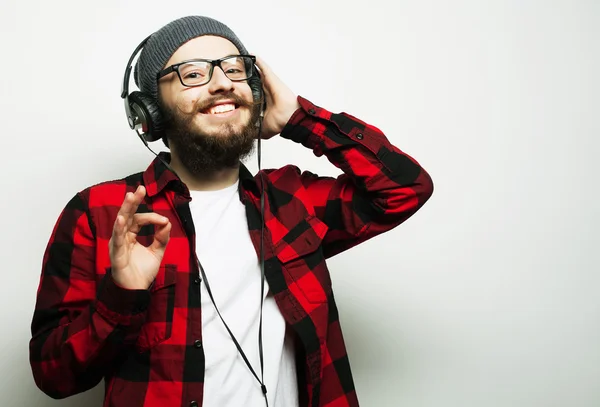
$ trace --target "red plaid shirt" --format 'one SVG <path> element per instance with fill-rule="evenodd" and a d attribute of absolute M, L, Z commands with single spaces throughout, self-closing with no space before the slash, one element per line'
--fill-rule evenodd
<path fill-rule="evenodd" d="M 203 398 L 204 354 L 202 343 L 199 273 L 194 254 L 195 232 L 189 207 L 190 195 L 186 186 L 156 158 L 145 172 L 90 187 L 76 194 L 65 207 L 54 228 L 44 255 L 41 277 L 31 328 L 30 361 L 35 381 L 40 389 L 53 398 L 62 398 L 90 389 L 105 379 L 105 407 L 201 407 Z M 320 177 L 292 166 L 265 171 L 265 277 L 283 316 L 298 338 L 298 375 L 301 405 L 331 407 L 358 406 L 349 360 L 346 352 L 326 259 L 397 226 L 417 211 L 431 197 L 433 185 L 429 175 L 410 157 L 391 144 L 379 130 L 345 113 L 334 114 L 299 97 L 300 106 L 280 135 L 312 149 L 317 156 L 324 155 L 345 173 L 338 177 Z M 172 223 L 171 237 L 156 280 L 149 290 L 126 290 L 116 285 L 111 278 L 108 244 L 116 216 L 127 191 L 134 191 L 140 183 L 147 188 L 147 196 L 137 212 L 156 212 L 169 218 Z M 241 166 L 239 199 L 245 204 L 250 234 L 258 255 L 261 223 L 260 210 L 260 179 Z M 154 226 L 146 226 L 139 233 L 139 242 L 148 246 L 152 240 Z"/>

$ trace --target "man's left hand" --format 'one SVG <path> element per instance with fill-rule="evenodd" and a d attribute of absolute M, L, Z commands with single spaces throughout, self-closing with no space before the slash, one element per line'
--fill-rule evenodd
<path fill-rule="evenodd" d="M 264 115 L 260 137 L 263 139 L 268 139 L 280 133 L 288 122 L 293 114 L 300 106 L 296 96 L 274 73 L 271 69 L 261 58 L 257 57 L 256 63 L 260 70 L 266 103 L 266 108 Z"/>

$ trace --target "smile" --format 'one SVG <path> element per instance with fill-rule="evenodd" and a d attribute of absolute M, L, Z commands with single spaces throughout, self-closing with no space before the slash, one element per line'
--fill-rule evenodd
<path fill-rule="evenodd" d="M 220 105 L 214 106 L 209 109 L 207 113 L 212 114 L 221 114 L 225 113 L 230 112 L 236 109 L 236 105 L 232 104 L 222 104 Z"/>
<path fill-rule="evenodd" d="M 200 112 L 201 114 L 214 116 L 219 117 L 228 117 L 234 114 L 237 110 L 239 106 L 237 104 L 230 102 L 222 103 L 210 107 Z"/>

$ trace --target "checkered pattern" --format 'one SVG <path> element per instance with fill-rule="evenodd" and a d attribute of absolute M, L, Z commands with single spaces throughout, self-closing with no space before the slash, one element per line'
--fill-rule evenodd
<path fill-rule="evenodd" d="M 43 259 L 43 267 L 31 329 L 30 360 L 35 382 L 50 397 L 61 398 L 90 389 L 105 378 L 105 407 L 166 407 L 201 406 L 203 397 L 204 355 L 202 343 L 199 271 L 194 260 L 195 233 L 189 206 L 189 190 L 157 158 L 145 172 L 90 187 L 76 194 L 65 207 L 54 228 Z M 334 114 L 299 97 L 300 106 L 280 135 L 313 150 L 317 156 L 324 155 L 345 173 L 336 178 L 318 176 L 291 166 L 265 171 L 266 278 L 285 319 L 298 337 L 298 371 L 301 405 L 331 407 L 359 406 L 325 259 L 395 227 L 415 213 L 431 197 L 433 185 L 429 175 L 410 157 L 391 144 L 379 130 L 345 113 Z M 138 212 L 156 212 L 170 218 L 173 225 L 170 240 L 156 281 L 149 290 L 126 290 L 116 285 L 111 278 L 108 244 L 116 215 L 127 192 L 141 184 L 147 188 L 147 195 Z M 242 166 L 240 174 L 240 200 L 245 204 L 250 234 L 258 254 L 260 234 L 260 179 Z M 140 230 L 139 242 L 150 244 L 154 231 L 153 225 Z"/>

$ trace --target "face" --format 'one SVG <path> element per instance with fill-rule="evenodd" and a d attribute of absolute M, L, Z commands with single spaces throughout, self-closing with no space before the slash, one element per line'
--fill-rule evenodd
<path fill-rule="evenodd" d="M 236 166 L 240 160 L 251 153 L 258 129 L 254 126 L 261 107 L 253 103 L 252 93 L 247 81 L 235 82 L 230 80 L 219 67 L 215 67 L 210 82 L 201 86 L 191 87 L 183 87 L 175 71 L 159 80 L 159 96 L 160 104 L 165 120 L 166 133 L 172 153 L 192 174 L 199 174 Z M 181 46 L 172 56 L 164 67 L 186 60 L 197 58 L 218 59 L 226 56 L 240 54 L 235 45 L 226 39 L 215 36 L 203 36 L 191 40 Z"/>

